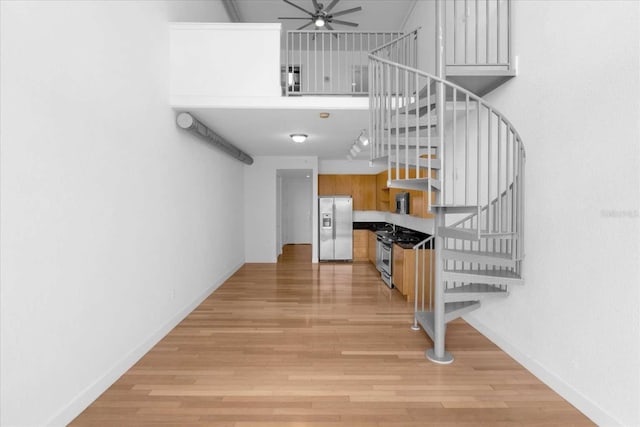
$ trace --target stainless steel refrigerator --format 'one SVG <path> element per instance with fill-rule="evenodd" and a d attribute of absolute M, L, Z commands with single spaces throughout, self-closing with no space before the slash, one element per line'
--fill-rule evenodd
<path fill-rule="evenodd" d="M 351 196 L 321 196 L 319 199 L 319 261 L 338 260 L 353 260 L 352 231 L 352 209 L 353 205 Z"/>

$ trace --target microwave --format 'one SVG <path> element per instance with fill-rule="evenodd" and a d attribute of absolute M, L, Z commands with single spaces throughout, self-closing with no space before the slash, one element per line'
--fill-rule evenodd
<path fill-rule="evenodd" d="M 395 212 L 401 214 L 410 214 L 410 194 L 407 192 L 401 192 L 396 194 L 395 199 L 396 207 Z"/>

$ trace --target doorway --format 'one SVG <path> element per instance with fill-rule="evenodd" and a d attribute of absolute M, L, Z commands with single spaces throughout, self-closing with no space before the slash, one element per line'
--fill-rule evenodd
<path fill-rule="evenodd" d="M 282 255 L 284 246 L 291 245 L 305 245 L 309 248 L 300 248 L 304 254 L 309 254 L 307 261 L 311 262 L 311 248 L 313 236 L 313 179 L 313 169 L 278 169 L 277 174 L 277 234 L 278 256 Z"/>

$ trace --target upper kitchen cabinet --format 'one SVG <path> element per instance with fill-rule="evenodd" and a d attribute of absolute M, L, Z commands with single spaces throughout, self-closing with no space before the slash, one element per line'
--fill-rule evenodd
<path fill-rule="evenodd" d="M 354 200 L 354 210 L 376 210 L 376 175 L 352 175 L 352 189 Z"/>
<path fill-rule="evenodd" d="M 352 175 L 335 175 L 335 195 L 349 195 L 353 196 L 353 194 Z M 355 209 L 355 199 L 354 201 L 354 211 Z"/>
<path fill-rule="evenodd" d="M 337 195 L 336 190 L 336 184 L 335 179 L 336 175 L 318 175 L 318 196 L 330 196 Z"/>
<path fill-rule="evenodd" d="M 353 210 L 376 210 L 376 175 L 349 175 L 343 174 L 339 175 L 331 174 L 318 175 L 318 195 L 348 195 L 353 197 Z"/>
<path fill-rule="evenodd" d="M 387 185 L 388 173 L 386 170 L 376 175 L 376 207 L 378 211 L 390 211 L 390 191 Z"/>

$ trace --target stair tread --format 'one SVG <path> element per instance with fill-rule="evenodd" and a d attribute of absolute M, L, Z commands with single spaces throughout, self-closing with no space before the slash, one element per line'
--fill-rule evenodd
<path fill-rule="evenodd" d="M 480 209 L 478 205 L 433 205 L 432 207 L 433 209 L 441 211 L 446 214 L 448 213 L 452 214 L 461 213 L 479 213 Z M 453 228 L 451 227 L 445 227 L 448 228 Z"/>
<path fill-rule="evenodd" d="M 390 162 L 392 167 L 400 167 L 402 168 L 408 166 L 414 168 L 418 168 L 422 170 L 426 170 L 430 168 L 436 170 L 441 168 L 441 161 L 438 159 L 425 159 L 423 158 L 419 159 L 420 164 L 411 163 L 411 160 L 415 160 L 415 156 L 409 158 L 410 162 L 408 164 L 403 162 L 406 159 L 401 159 L 398 163 L 395 156 L 391 156 Z M 385 156 L 382 156 L 372 160 L 370 161 L 377 164 L 385 164 L 389 162 L 389 155 Z"/>
<path fill-rule="evenodd" d="M 432 178 L 413 178 L 409 179 L 400 179 L 392 180 L 388 182 L 388 188 L 410 189 L 426 191 L 430 187 L 436 190 L 440 190 L 440 181 L 436 179 Z"/>
<path fill-rule="evenodd" d="M 480 232 L 474 229 L 468 229 L 456 227 L 438 227 L 438 233 L 444 237 L 462 239 L 479 240 L 479 238 L 510 238 L 517 239 L 519 235 L 515 232 L 489 232 L 485 230 L 480 230 Z"/>
<path fill-rule="evenodd" d="M 425 131 L 435 128 L 436 124 L 432 123 L 431 125 L 426 124 L 422 124 L 419 126 L 414 125 L 404 126 L 405 125 L 399 126 L 385 127 L 384 130 L 386 131 L 390 130 L 391 134 L 394 135 L 397 133 L 400 134 L 415 132 L 417 129 Z"/>
<path fill-rule="evenodd" d="M 512 255 L 507 253 L 495 252 L 488 252 L 469 250 L 465 250 L 451 249 L 443 248 L 443 257 L 450 254 L 457 253 L 464 255 L 471 255 L 490 258 L 498 258 L 506 260 L 512 260 Z"/>
<path fill-rule="evenodd" d="M 449 273 L 450 274 L 469 275 L 483 277 L 508 278 L 506 279 L 521 279 L 521 276 L 517 273 L 513 271 L 509 270 L 491 269 L 479 269 L 481 270 L 468 269 L 452 270 L 446 269 L 442 271 L 445 275 Z"/>
<path fill-rule="evenodd" d="M 445 294 L 470 293 L 506 293 L 509 291 L 502 289 L 498 286 L 489 284 L 477 283 L 472 283 L 450 288 L 445 288 Z"/>
<path fill-rule="evenodd" d="M 452 313 L 456 311 L 470 307 L 476 305 L 478 305 L 478 301 L 462 301 L 460 302 L 449 302 L 445 303 L 445 313 L 448 314 Z"/>

